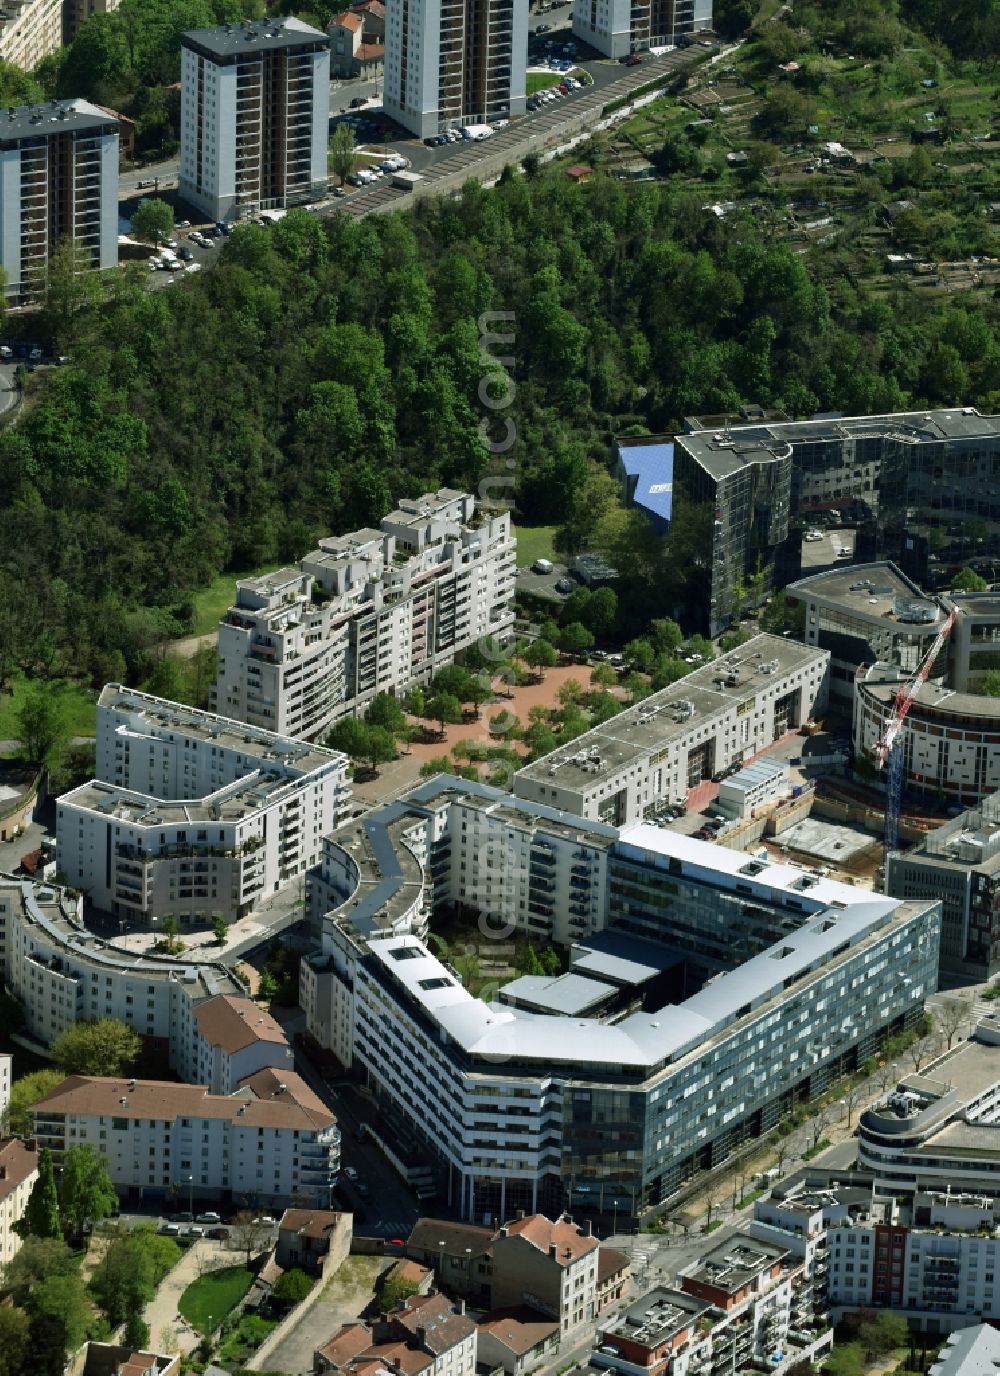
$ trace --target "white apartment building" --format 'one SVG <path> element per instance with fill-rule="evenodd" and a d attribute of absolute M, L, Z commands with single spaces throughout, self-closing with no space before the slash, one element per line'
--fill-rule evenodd
<path fill-rule="evenodd" d="M 7 989 L 22 1003 L 25 1015 L 24 1033 L 44 1047 L 79 1021 L 110 1017 L 126 1023 L 142 1037 L 145 1049 L 176 1069 L 188 1062 L 196 1033 L 191 1011 L 199 1002 L 223 994 L 241 998 L 247 989 L 225 965 L 209 960 L 138 956 L 109 943 L 87 930 L 82 920 L 82 899 L 56 886 L 0 875 L 0 966 Z"/>
<path fill-rule="evenodd" d="M 712 27 L 712 0 L 575 0 L 572 23 L 573 35 L 609 57 L 622 58 L 633 52 L 675 46 L 687 36 Z"/>
<path fill-rule="evenodd" d="M 312 199 L 326 191 L 329 120 L 330 49 L 325 34 L 292 16 L 186 31 L 181 37 L 181 143 L 179 188 L 181 196 L 214 220 L 249 218 L 263 209 L 283 208 Z"/>
<path fill-rule="evenodd" d="M 275 731 L 313 738 L 344 714 L 360 712 L 378 692 L 401 691 L 413 682 L 427 679 L 462 650 L 488 634 L 505 638 L 514 624 L 515 543 L 508 514 L 490 515 L 478 512 L 472 495 L 446 489 L 411 500 L 405 498 L 377 530 L 362 530 L 324 540 L 298 567 L 237 583 L 236 601 L 219 626 L 218 673 L 211 704 L 229 716 Z"/>
<path fill-rule="evenodd" d="M 0 59 L 13 64 L 27 72 L 33 71 L 43 58 L 57 51 L 63 42 L 63 0 L 6 0 L 0 15 Z"/>
<path fill-rule="evenodd" d="M 746 762 L 826 707 L 830 652 L 762 633 L 738 648 L 518 771 L 513 782 L 516 795 L 575 815 L 621 827 L 641 820 L 647 809 L 660 800 L 678 801 L 704 779 L 718 776 L 733 765 Z"/>
<path fill-rule="evenodd" d="M 22 1218 L 38 1173 L 38 1149 L 14 1138 L 0 1142 L 0 1267 L 5 1267 L 12 1259 L 22 1244 L 22 1239 L 14 1230 L 14 1224 Z"/>
<path fill-rule="evenodd" d="M 136 1198 L 160 1198 L 175 1191 L 183 1198 L 264 1205 L 327 1207 L 339 1165 L 340 1133 L 333 1115 L 294 1071 L 264 1069 L 245 1081 L 234 1095 L 212 1094 L 205 1085 L 108 1077 L 70 1076 L 32 1108 L 38 1146 L 49 1146 L 58 1164 L 67 1147 L 89 1143 L 98 1152 L 118 1193 Z"/>
<path fill-rule="evenodd" d="M 525 113 L 528 22 L 528 0 L 472 0 L 467 4 L 449 0 L 386 0 L 384 102 L 386 113 L 417 137 L 424 138 L 450 128 L 492 122 Z"/>
<path fill-rule="evenodd" d="M 172 913 L 181 927 L 202 924 L 217 912 L 229 919 L 241 917 L 318 861 L 322 836 L 339 824 L 349 795 L 344 755 L 110 683 L 98 703 L 96 779 L 60 797 L 57 815 L 57 864 L 69 884 L 83 891 L 94 904 L 132 926 L 155 924 Z"/>
<path fill-rule="evenodd" d="M 269 1068 L 280 1074 L 292 1067 L 293 1056 L 282 1027 L 270 1013 L 249 998 L 220 994 L 196 1003 L 191 1010 L 193 1036 L 184 1039 L 176 1068 L 184 1081 L 207 1084 L 210 1093 L 228 1095 L 235 1093 L 240 1083 L 262 1070 Z"/>
<path fill-rule="evenodd" d="M 7 274 L 6 296 L 14 301 L 33 298 L 45 290 L 49 259 L 58 245 L 69 239 L 77 246 L 82 261 L 99 270 L 118 265 L 118 200 L 119 123 L 112 115 L 80 98 L 35 106 L 10 107 L 0 119 L 0 262 Z M 56 6 L 57 48 L 61 40 L 61 6 Z"/>

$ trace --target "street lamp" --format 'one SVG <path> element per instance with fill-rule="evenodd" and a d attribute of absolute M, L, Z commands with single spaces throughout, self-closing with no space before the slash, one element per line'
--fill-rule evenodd
<path fill-rule="evenodd" d="M 446 1244 L 446 1240 L 439 1240 L 439 1266 L 438 1270 L 439 1284 L 440 1284 L 443 1277 L 443 1267 L 444 1251 Z"/>
<path fill-rule="evenodd" d="M 193 1216 L 193 1175 L 189 1175 L 185 1180 L 189 1187 L 189 1211 Z"/>

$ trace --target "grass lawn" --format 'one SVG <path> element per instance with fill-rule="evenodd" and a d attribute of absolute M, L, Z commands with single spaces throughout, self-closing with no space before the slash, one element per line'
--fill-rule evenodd
<path fill-rule="evenodd" d="M 558 557 L 554 551 L 553 540 L 556 526 L 517 526 L 515 530 L 517 541 L 517 565 L 522 567 L 531 565 L 535 560 L 542 557 L 554 560 Z"/>
<path fill-rule="evenodd" d="M 192 601 L 195 608 L 195 623 L 192 635 L 205 635 L 215 630 L 221 617 L 234 601 L 236 581 L 280 569 L 282 564 L 269 564 L 258 569 L 220 574 L 209 584 L 192 595 Z"/>
<path fill-rule="evenodd" d="M 558 85 L 564 78 L 564 74 L 550 71 L 540 72 L 528 71 L 526 75 L 527 80 L 526 93 L 528 97 L 543 89 L 548 89 Z"/>
<path fill-rule="evenodd" d="M 204 1274 L 189 1285 L 180 1298 L 178 1305 L 179 1312 L 202 1334 L 215 1330 L 229 1312 L 246 1294 L 253 1282 L 253 1273 L 244 1266 L 236 1266 Z"/>
<path fill-rule="evenodd" d="M 45 685 L 53 691 L 62 690 L 65 696 L 70 736 L 94 736 L 96 728 L 96 694 L 65 680 L 51 680 Z M 25 693 L 29 681 L 20 676 L 12 682 L 12 692 L 0 695 L 0 740 L 18 739 L 17 714 L 24 701 Z"/>

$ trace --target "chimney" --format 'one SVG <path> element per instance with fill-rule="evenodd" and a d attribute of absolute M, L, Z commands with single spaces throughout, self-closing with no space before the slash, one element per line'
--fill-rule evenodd
<path fill-rule="evenodd" d="M 466 1302 L 464 1298 L 459 1300 L 458 1305 L 458 1312 L 460 1315 L 464 1315 L 466 1311 Z"/>
<path fill-rule="evenodd" d="M 556 1243 L 550 1243 L 549 1248 L 549 1257 L 553 1259 L 557 1259 L 558 1249 Z"/>
<path fill-rule="evenodd" d="M 593 1236 L 593 1232 L 592 1219 L 586 1220 L 584 1235 L 589 1238 Z"/>
<path fill-rule="evenodd" d="M 526 1217 L 524 1208 L 516 1210 L 516 1219 L 519 1221 L 523 1220 Z"/>

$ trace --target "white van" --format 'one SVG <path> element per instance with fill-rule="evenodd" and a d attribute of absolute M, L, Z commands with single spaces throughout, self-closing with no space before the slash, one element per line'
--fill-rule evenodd
<path fill-rule="evenodd" d="M 552 561 L 545 558 L 539 558 L 532 564 L 532 570 L 536 573 L 544 575 L 552 573 L 554 567 Z"/>

